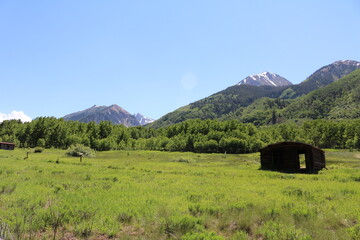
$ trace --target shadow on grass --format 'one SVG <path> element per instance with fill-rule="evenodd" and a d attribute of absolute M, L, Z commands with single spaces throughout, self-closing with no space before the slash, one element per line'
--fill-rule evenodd
<path fill-rule="evenodd" d="M 258 170 L 268 171 L 273 172 L 277 172 L 289 174 L 319 174 L 317 173 L 321 170 L 309 170 L 305 168 L 295 169 L 269 169 L 260 167 Z"/>

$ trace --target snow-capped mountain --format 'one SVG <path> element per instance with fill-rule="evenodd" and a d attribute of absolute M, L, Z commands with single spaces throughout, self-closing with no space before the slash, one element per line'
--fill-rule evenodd
<path fill-rule="evenodd" d="M 99 123 L 102 121 L 109 121 L 115 124 L 121 124 L 127 127 L 144 125 L 154 120 L 146 117 L 140 114 L 133 115 L 128 112 L 124 109 L 115 104 L 109 106 L 99 106 L 95 105 L 90 108 L 84 110 L 69 114 L 63 117 L 66 120 L 70 120 L 88 123 L 92 121 Z"/>
<path fill-rule="evenodd" d="M 145 125 L 153 122 L 156 120 L 147 117 L 139 113 L 138 112 L 135 116 L 140 125 Z"/>
<path fill-rule="evenodd" d="M 242 84 L 257 86 L 265 86 L 263 85 L 272 86 L 285 86 L 292 85 L 292 83 L 286 79 L 274 73 L 266 72 L 262 72 L 264 73 L 249 76 L 239 82 L 237 85 L 244 85 Z"/>

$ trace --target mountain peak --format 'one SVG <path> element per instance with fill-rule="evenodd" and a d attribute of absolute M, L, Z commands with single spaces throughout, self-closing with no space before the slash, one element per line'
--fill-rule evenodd
<path fill-rule="evenodd" d="M 115 104 L 112 105 L 107 108 L 109 109 L 116 112 L 120 113 L 121 112 L 126 114 L 130 114 L 129 112 L 119 106 Z"/>
<path fill-rule="evenodd" d="M 360 68 L 360 62 L 355 61 L 351 60 L 338 60 L 340 61 L 335 61 L 334 63 L 327 65 L 321 68 L 308 77 L 304 82 L 312 82 L 310 81 L 316 82 L 319 86 L 320 87 L 325 86 L 333 82 L 334 82 L 348 74 L 357 69 Z M 318 78 L 322 78 L 324 80 L 321 82 L 319 82 Z"/>
<path fill-rule="evenodd" d="M 145 125 L 153 122 L 156 120 L 147 117 L 139 113 L 138 112 L 135 116 L 138 121 L 140 124 L 141 125 Z"/>
<path fill-rule="evenodd" d="M 82 122 L 89 122 L 93 121 L 97 123 L 104 121 L 109 121 L 115 124 L 121 124 L 128 127 L 133 126 L 138 126 L 147 124 L 155 120 L 146 117 L 140 114 L 134 115 L 131 114 L 124 109 L 114 103 L 113 105 L 107 106 L 101 106 L 95 105 L 87 109 L 77 112 L 69 114 L 63 117 L 66 120 L 70 120 Z"/>
<path fill-rule="evenodd" d="M 245 85 L 262 86 L 266 85 L 269 86 L 285 86 L 292 85 L 292 83 L 286 79 L 277 74 L 265 71 L 265 72 L 259 74 L 251 75 L 240 81 L 237 85 L 242 85 L 247 84 Z"/>
<path fill-rule="evenodd" d="M 343 64 L 341 65 L 356 66 L 360 66 L 360 62 L 352 60 L 338 60 L 340 61 L 336 61 L 332 64 L 337 65 L 339 65 Z"/>

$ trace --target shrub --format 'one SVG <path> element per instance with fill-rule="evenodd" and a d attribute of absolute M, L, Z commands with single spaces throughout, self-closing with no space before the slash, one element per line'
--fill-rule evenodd
<path fill-rule="evenodd" d="M 93 145 L 92 147 L 98 151 L 108 151 L 112 149 L 116 149 L 116 144 L 112 139 L 107 138 L 103 139 L 95 140 Z"/>
<path fill-rule="evenodd" d="M 352 227 L 347 229 L 347 231 L 350 237 L 350 239 L 359 239 L 360 237 L 360 224 L 358 224 Z"/>
<path fill-rule="evenodd" d="M 200 219 L 197 218 L 192 216 L 186 215 L 182 216 L 174 216 L 167 220 L 166 221 L 164 225 L 164 231 L 168 236 L 175 235 L 183 235 L 189 232 L 195 231 L 200 224 L 201 223 Z"/>
<path fill-rule="evenodd" d="M 37 147 L 45 147 L 45 143 L 46 143 L 45 139 L 41 138 L 39 139 L 38 139 L 37 143 Z"/>
<path fill-rule="evenodd" d="M 44 148 L 42 147 L 37 147 L 34 149 L 34 153 L 39 153 L 43 152 Z"/>
<path fill-rule="evenodd" d="M 240 230 L 240 231 L 235 234 L 234 235 L 232 239 L 233 240 L 245 240 L 250 239 L 248 235 L 245 231 Z"/>
<path fill-rule="evenodd" d="M 261 239 L 268 240 L 283 240 L 294 239 L 308 240 L 313 239 L 308 235 L 297 229 L 293 226 L 290 225 L 290 226 L 272 221 L 268 221 L 270 222 L 266 222 L 261 228 L 260 231 Z"/>
<path fill-rule="evenodd" d="M 79 157 L 82 155 L 82 156 L 91 157 L 95 157 L 95 152 L 89 147 L 85 146 L 81 144 L 77 144 L 75 145 L 71 145 L 68 149 L 66 153 L 66 155 L 70 156 Z"/>
<path fill-rule="evenodd" d="M 120 212 L 117 217 L 117 220 L 121 223 L 130 224 L 133 220 L 133 215 L 125 212 Z"/>
<path fill-rule="evenodd" d="M 215 234 L 216 233 L 210 232 L 204 232 L 200 233 L 189 233 L 185 235 L 182 239 L 183 240 L 224 240 L 224 238 Z"/>

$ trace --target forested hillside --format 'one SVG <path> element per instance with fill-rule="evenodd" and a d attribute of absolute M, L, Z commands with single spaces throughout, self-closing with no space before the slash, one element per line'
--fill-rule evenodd
<path fill-rule="evenodd" d="M 259 86 L 243 85 L 236 85 L 219 92 L 196 102 L 192 103 L 166 115 L 148 126 L 156 128 L 165 126 L 191 119 L 220 119 L 220 118 L 229 120 L 235 118 L 241 114 L 243 108 L 248 106 L 256 100 L 263 97 L 276 98 L 281 95 L 281 91 L 286 87 Z M 228 115 L 225 119 L 224 115 Z"/>
<path fill-rule="evenodd" d="M 285 109 L 283 113 L 285 117 L 290 118 L 330 119 L 352 119 L 360 117 L 360 69 L 359 69 L 339 80 L 327 86 L 312 92 L 307 95 L 296 100 Z"/>
<path fill-rule="evenodd" d="M 287 121 L 280 113 L 280 111 L 288 106 L 293 100 L 276 98 L 268 98 L 264 97 L 255 101 L 250 105 L 235 112 L 224 116 L 223 119 L 228 119 L 237 118 L 241 122 L 248 123 L 252 123 L 257 126 L 281 123 Z"/>
<path fill-rule="evenodd" d="M 354 120 L 346 120 L 338 122 L 327 120 L 306 121 L 302 125 L 288 124 L 279 124 L 263 127 L 257 127 L 250 123 L 244 123 L 234 120 L 229 121 L 207 120 L 191 120 L 158 129 L 139 127 L 133 127 L 127 128 L 122 125 L 114 125 L 106 121 L 96 124 L 94 122 L 82 123 L 49 117 L 42 117 L 26 123 L 13 120 L 5 121 L 0 124 L 0 141 L 14 142 L 17 147 L 28 148 L 59 148 L 64 149 L 77 144 L 82 144 L 99 151 L 116 149 L 131 150 L 189 151 L 193 152 L 212 153 L 220 152 L 237 153 L 255 152 L 268 144 L 284 141 L 299 141 L 325 148 L 341 148 L 360 149 L 360 119 Z"/>

